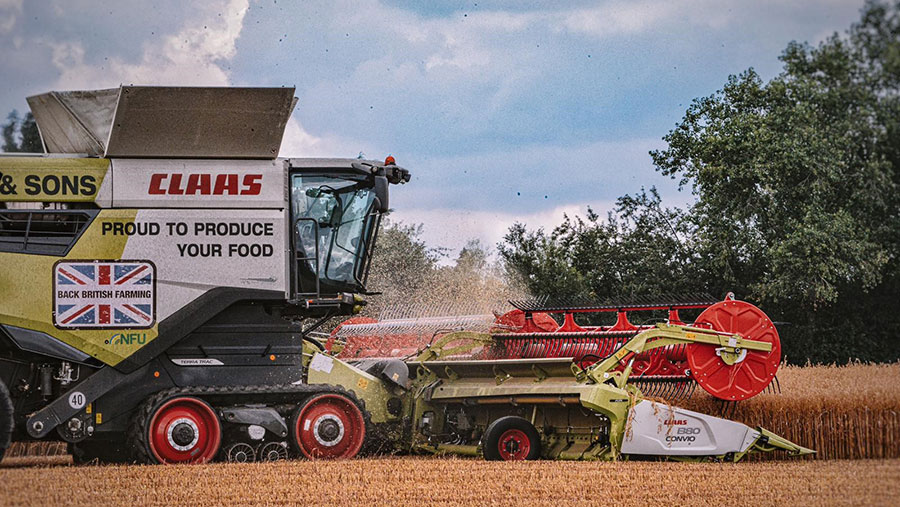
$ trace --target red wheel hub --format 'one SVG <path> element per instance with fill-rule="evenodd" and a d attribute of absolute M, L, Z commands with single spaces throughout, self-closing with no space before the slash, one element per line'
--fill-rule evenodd
<path fill-rule="evenodd" d="M 531 447 L 531 442 L 526 433 L 518 429 L 509 429 L 502 434 L 498 441 L 498 450 L 501 457 L 504 461 L 521 460 L 525 460 L 529 454 Z"/>
<path fill-rule="evenodd" d="M 300 452 L 309 459 L 329 459 L 352 458 L 358 453 L 363 444 L 365 436 L 365 421 L 362 413 L 356 404 L 344 396 L 336 394 L 321 394 L 307 401 L 300 409 L 295 419 L 294 430 L 295 443 Z"/>
<path fill-rule="evenodd" d="M 741 301 L 727 300 L 715 304 L 702 312 L 695 322 L 693 326 L 709 328 L 722 332 L 739 335 L 746 339 L 771 343 L 773 349 L 768 352 L 746 350 L 746 356 L 732 365 L 725 364 L 715 346 L 695 343 L 688 346 L 687 357 L 692 376 L 703 388 L 715 397 L 725 400 L 743 400 L 756 395 L 768 386 L 775 377 L 781 358 L 779 336 L 773 323 L 760 309 L 751 304 Z"/>
<path fill-rule="evenodd" d="M 202 400 L 190 397 L 179 397 L 167 401 L 157 409 L 149 423 L 149 445 L 152 455 L 158 462 L 167 464 L 182 463 L 202 463 L 213 459 L 218 451 L 221 441 L 221 427 L 217 416 L 212 408 Z"/>

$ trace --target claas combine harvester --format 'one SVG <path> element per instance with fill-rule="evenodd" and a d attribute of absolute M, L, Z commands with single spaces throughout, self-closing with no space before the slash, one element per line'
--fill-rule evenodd
<path fill-rule="evenodd" d="M 330 336 L 316 331 L 332 317 L 358 314 L 365 302 L 367 274 L 382 214 L 388 210 L 389 185 L 410 181 L 409 173 L 388 160 L 276 158 L 283 131 L 294 105 L 293 89 L 128 87 L 110 90 L 49 93 L 28 98 L 49 155 L 0 157 L 0 457 L 12 441 L 60 440 L 68 442 L 75 461 L 126 461 L 148 463 L 275 460 L 289 457 L 350 458 L 362 452 L 452 453 L 496 459 L 615 459 L 629 457 L 738 460 L 750 451 L 784 450 L 795 456 L 812 452 L 765 430 L 673 407 L 648 395 L 670 397 L 695 382 L 715 396 L 730 401 L 743 400 L 771 386 L 780 357 L 777 331 L 760 309 L 732 298 L 717 302 L 705 297 L 608 305 L 540 300 L 518 301 L 507 315 L 380 322 L 354 317 Z M 669 309 L 669 320 L 652 325 L 632 326 L 625 312 L 645 309 Z M 575 315 L 616 310 L 620 317 L 614 326 L 578 325 Z M 678 320 L 678 309 L 703 309 L 690 326 Z"/>

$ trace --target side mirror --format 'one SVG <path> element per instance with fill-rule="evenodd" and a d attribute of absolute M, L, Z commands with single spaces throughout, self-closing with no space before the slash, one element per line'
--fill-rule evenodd
<path fill-rule="evenodd" d="M 388 178 L 384 176 L 375 176 L 374 181 L 374 188 L 375 196 L 378 200 L 377 205 L 377 210 L 382 213 L 389 211 L 389 185 Z"/>

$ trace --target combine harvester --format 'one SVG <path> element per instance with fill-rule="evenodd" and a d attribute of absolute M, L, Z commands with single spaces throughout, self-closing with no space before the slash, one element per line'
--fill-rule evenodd
<path fill-rule="evenodd" d="M 407 182 L 411 175 L 392 161 L 277 158 L 284 130 L 295 104 L 292 88 L 200 88 L 127 86 L 110 90 L 45 93 L 28 99 L 49 156 L 0 156 L 0 455 L 14 441 L 58 439 L 68 442 L 76 461 L 203 462 L 219 456 L 276 460 L 292 452 L 288 424 L 292 418 L 305 425 L 317 410 L 357 409 L 358 400 L 341 388 L 302 384 L 304 336 L 331 317 L 359 312 L 380 219 L 389 206 L 389 185 Z"/>
<path fill-rule="evenodd" d="M 674 312 L 667 323 L 633 329 L 623 317 L 615 328 L 577 327 L 569 314 L 607 310 L 600 306 L 567 306 L 562 327 L 545 314 L 563 308 L 543 301 L 517 302 L 520 308 L 497 324 L 474 315 L 464 331 L 432 332 L 383 355 L 374 341 L 391 342 L 383 333 L 360 341 L 316 338 L 313 332 L 331 317 L 359 313 L 381 213 L 388 209 L 388 186 L 409 181 L 409 173 L 393 164 L 347 159 L 276 159 L 283 128 L 293 108 L 292 89 L 126 88 L 96 92 L 49 93 L 28 99 L 52 156 L 0 157 L 0 410 L 0 456 L 11 441 L 61 440 L 68 442 L 77 463 L 91 460 L 154 463 L 200 463 L 216 459 L 242 462 L 300 456 L 311 458 L 352 458 L 362 451 L 477 454 L 489 459 L 615 459 L 640 456 L 737 461 L 750 451 L 784 450 L 796 456 L 813 452 L 764 430 L 647 400 L 632 375 L 661 349 L 672 366 L 654 364 L 657 373 L 689 365 L 691 377 L 718 396 L 734 400 L 750 397 L 772 383 L 780 355 L 777 334 L 767 316 L 750 304 L 734 300 L 672 303 L 671 308 L 706 308 L 692 326 L 683 326 Z M 443 329 L 459 325 L 433 321 L 427 325 Z"/>

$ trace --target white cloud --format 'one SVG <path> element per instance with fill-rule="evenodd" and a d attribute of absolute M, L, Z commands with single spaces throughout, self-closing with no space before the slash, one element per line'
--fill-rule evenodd
<path fill-rule="evenodd" d="M 228 0 L 208 4 L 202 14 L 202 19 L 187 20 L 179 32 L 145 43 L 140 61 L 134 62 L 120 58 L 114 58 L 102 63 L 85 61 L 85 53 L 79 41 L 46 41 L 53 49 L 53 63 L 61 72 L 57 86 L 70 89 L 114 86 L 118 84 L 193 85 L 221 86 L 229 84 L 230 77 L 221 64 L 235 56 L 235 43 L 242 30 L 244 17 L 249 6 L 249 0 Z"/>
<path fill-rule="evenodd" d="M 683 207 L 695 202 L 690 192 L 678 192 L 674 181 L 657 173 L 647 152 L 662 145 L 658 139 L 636 138 L 614 142 L 595 141 L 574 145 L 541 145 L 523 146 L 516 149 L 412 161 L 400 159 L 399 163 L 411 171 L 413 180 L 407 185 L 392 187 L 392 219 L 423 226 L 423 238 L 428 245 L 451 249 L 450 261 L 468 240 L 476 239 L 493 248 L 515 222 L 525 223 L 531 230 L 542 226 L 548 232 L 561 223 L 564 214 L 584 216 L 589 206 L 602 217 L 615 208 L 615 199 L 624 194 L 637 194 L 642 188 L 657 187 L 666 206 Z"/>
<path fill-rule="evenodd" d="M 23 0 L 0 0 L 0 34 L 5 34 L 11 32 L 16 24 L 17 18 L 22 12 L 23 4 Z"/>
<path fill-rule="evenodd" d="M 321 143 L 321 139 L 314 136 L 305 131 L 298 120 L 292 116 L 287 123 L 281 145 L 279 155 L 283 157 L 295 157 L 308 156 L 315 153 Z"/>
<path fill-rule="evenodd" d="M 526 224 L 529 229 L 543 228 L 549 232 L 563 221 L 564 215 L 585 217 L 588 206 L 602 216 L 614 208 L 615 202 L 601 202 L 586 204 L 570 204 L 536 212 L 519 214 L 497 211 L 485 211 L 454 209 L 398 209 L 390 214 L 391 220 L 412 224 L 422 224 L 422 238 L 429 247 L 444 247 L 450 250 L 448 257 L 443 259 L 443 263 L 451 263 L 460 249 L 470 240 L 477 239 L 493 250 L 514 223 L 518 222 Z"/>
<path fill-rule="evenodd" d="M 139 61 L 132 61 L 118 56 L 101 63 L 88 61 L 85 57 L 85 49 L 80 41 L 67 41 L 43 40 L 51 48 L 53 64 L 60 72 L 55 89 L 83 89 L 113 87 L 120 84 L 198 86 L 226 86 L 231 84 L 231 77 L 224 65 L 235 56 L 237 41 L 241 34 L 250 0 L 223 0 L 206 5 L 198 19 L 185 20 L 178 32 L 144 43 Z M 292 117 L 286 127 L 282 144 L 282 156 L 308 156 L 329 148 L 329 143 L 306 132 L 298 121 Z"/>
<path fill-rule="evenodd" d="M 321 157 L 354 158 L 358 153 L 367 151 L 367 146 L 361 143 L 334 135 L 322 136 L 311 135 L 303 126 L 294 114 L 289 120 L 286 126 L 279 153 L 279 157 Z"/>
<path fill-rule="evenodd" d="M 642 33 L 666 24 L 682 24 L 686 22 L 716 28 L 724 27 L 732 18 L 731 2 L 724 0 L 650 0 L 638 1 L 616 0 L 592 8 L 574 10 L 564 15 L 563 26 L 567 29 L 577 33 L 582 33 L 598 37 L 606 37 Z"/>

